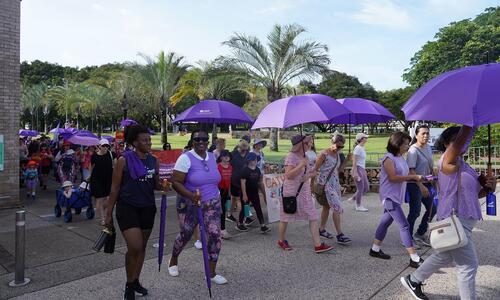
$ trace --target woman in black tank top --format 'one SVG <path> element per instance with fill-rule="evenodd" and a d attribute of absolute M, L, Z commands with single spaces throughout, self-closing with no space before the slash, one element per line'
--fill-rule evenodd
<path fill-rule="evenodd" d="M 159 178 L 159 161 L 149 153 L 151 149 L 151 139 L 148 129 L 141 125 L 137 124 L 125 128 L 125 138 L 127 143 L 134 146 L 134 150 L 125 152 L 118 160 L 114 169 L 108 210 L 107 210 L 105 223 L 109 226 L 113 226 L 112 213 L 116 202 L 116 219 L 127 245 L 126 262 L 125 266 L 127 278 L 124 299 L 135 299 L 135 291 L 145 296 L 149 292 L 138 282 L 145 256 L 145 249 L 153 227 L 156 210 L 154 190 L 167 190 L 169 186 L 166 180 L 161 184 Z"/>

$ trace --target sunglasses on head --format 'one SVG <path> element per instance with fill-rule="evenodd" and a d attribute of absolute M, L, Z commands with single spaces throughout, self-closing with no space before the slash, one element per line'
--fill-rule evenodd
<path fill-rule="evenodd" d="M 195 142 L 208 142 L 209 140 L 209 138 L 207 137 L 194 137 L 193 140 Z"/>

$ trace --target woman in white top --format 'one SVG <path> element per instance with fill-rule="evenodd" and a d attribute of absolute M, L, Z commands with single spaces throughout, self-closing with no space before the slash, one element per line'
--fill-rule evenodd
<path fill-rule="evenodd" d="M 369 210 L 361 205 L 362 196 L 369 191 L 369 183 L 366 171 L 366 152 L 364 147 L 367 141 L 369 136 L 363 133 L 358 133 L 356 136 L 356 145 L 353 151 L 352 161 L 352 176 L 354 180 L 357 190 L 355 194 L 348 200 L 355 201 L 356 207 L 356 211 L 362 212 L 366 212 Z"/>

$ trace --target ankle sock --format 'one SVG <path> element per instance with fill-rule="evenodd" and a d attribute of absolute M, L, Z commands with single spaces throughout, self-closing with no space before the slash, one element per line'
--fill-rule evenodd
<path fill-rule="evenodd" d="M 373 244 L 371 249 L 375 252 L 379 252 L 380 250 L 380 246 L 379 245 Z"/>
<path fill-rule="evenodd" d="M 415 262 L 419 262 L 420 260 L 420 256 L 416 253 L 412 253 L 414 254 L 410 254 L 411 260 Z"/>

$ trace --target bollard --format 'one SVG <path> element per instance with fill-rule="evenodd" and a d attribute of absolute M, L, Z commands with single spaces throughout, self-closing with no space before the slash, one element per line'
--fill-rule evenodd
<path fill-rule="evenodd" d="M 15 242 L 15 280 L 10 282 L 8 286 L 14 287 L 27 285 L 30 281 L 30 279 L 24 277 L 25 261 L 25 213 L 27 213 L 24 210 L 16 212 L 16 219 Z"/>

